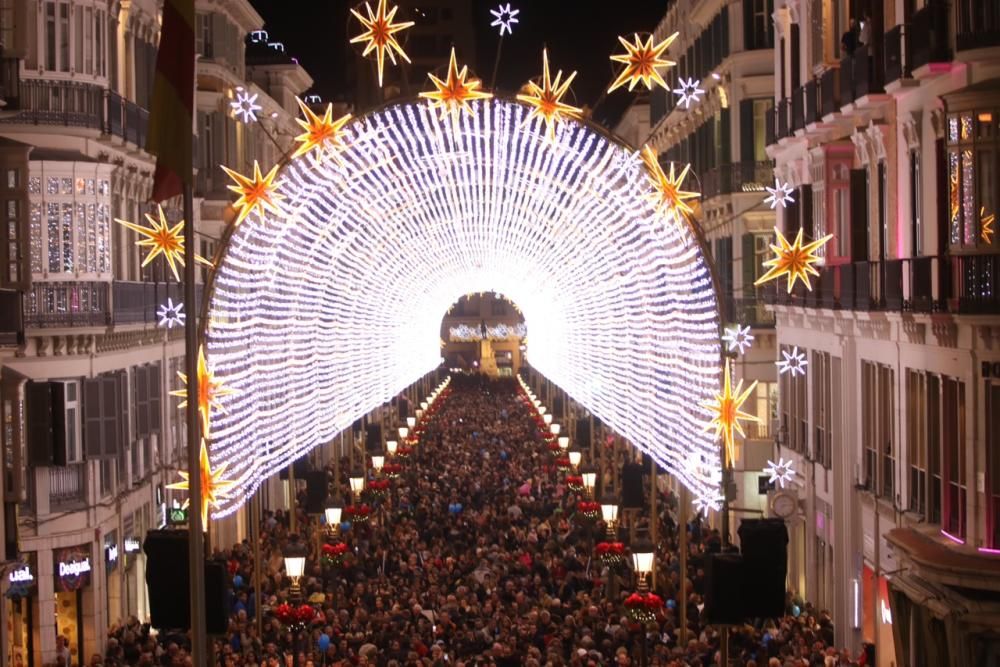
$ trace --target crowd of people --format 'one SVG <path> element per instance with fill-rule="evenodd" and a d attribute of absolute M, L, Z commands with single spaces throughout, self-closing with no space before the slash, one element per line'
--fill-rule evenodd
<path fill-rule="evenodd" d="M 265 512 L 261 528 L 262 584 L 259 596 L 253 588 L 254 548 L 247 541 L 214 555 L 225 562 L 230 579 L 228 632 L 214 639 L 215 662 L 222 667 L 316 667 L 336 664 L 399 667 L 496 665 L 502 667 L 637 665 L 692 666 L 720 665 L 718 632 L 704 623 L 705 559 L 720 537 L 695 515 L 683 524 L 689 535 L 688 582 L 681 586 L 676 499 L 665 493 L 659 515 L 655 592 L 664 602 L 651 623 L 635 624 L 623 612 L 622 602 L 635 589 L 626 568 L 618 585 L 611 585 L 608 570 L 594 556 L 594 535 L 604 534 L 601 522 L 577 517 L 580 495 L 565 484 L 565 473 L 554 467 L 534 410 L 515 380 L 457 375 L 418 427 L 419 440 L 405 458 L 395 457 L 400 469 L 382 498 L 367 498 L 372 514 L 343 528 L 338 538 L 347 550 L 314 548 L 296 596 L 284 571 L 282 551 L 292 537 L 287 512 Z M 795 615 L 731 631 L 730 658 L 735 664 L 774 667 L 860 664 L 833 647 L 833 627 L 829 615 L 797 600 Z M 103 664 L 174 667 L 190 664 L 185 637 L 164 632 L 155 638 L 135 618 L 112 629 Z M 331 490 L 349 496 L 346 461 L 337 480 L 330 467 Z M 688 631 L 681 642 L 679 607 L 686 604 Z M 311 536 L 310 517 L 298 514 L 298 531 Z M 262 628 L 255 621 L 258 604 L 262 608 Z"/>

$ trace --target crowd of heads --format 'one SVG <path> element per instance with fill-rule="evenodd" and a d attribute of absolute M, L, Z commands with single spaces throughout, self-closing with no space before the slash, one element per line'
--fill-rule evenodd
<path fill-rule="evenodd" d="M 211 642 L 218 666 L 315 667 L 331 665 L 368 665 L 388 667 L 496 665 L 500 666 L 707 665 L 719 665 L 719 632 L 703 622 L 707 553 L 718 548 L 720 536 L 692 512 L 685 511 L 689 542 L 688 581 L 681 587 L 677 498 L 662 491 L 658 511 L 655 592 L 665 602 L 652 623 L 636 625 L 624 612 L 623 601 L 636 587 L 627 567 L 612 573 L 594 557 L 594 542 L 606 539 L 602 522 L 581 519 L 576 508 L 582 496 L 565 485 L 565 472 L 554 466 L 533 409 L 515 380 L 456 375 L 430 416 L 421 423 L 419 438 L 384 498 L 367 500 L 373 511 L 367 521 L 345 524 L 337 537 L 322 537 L 348 545 L 346 553 L 325 560 L 318 542 L 318 518 L 298 511 L 295 528 L 312 547 L 299 591 L 294 597 L 281 552 L 291 537 L 291 516 L 281 510 L 265 511 L 260 528 L 260 595 L 255 592 L 254 549 L 249 540 L 214 554 L 228 572 L 228 631 Z M 856 664 L 848 655 L 833 649 L 833 628 L 829 615 L 790 598 L 788 617 L 732 630 L 731 658 L 739 664 L 771 667 Z M 191 664 L 185 635 L 162 631 L 156 639 L 135 619 L 112 629 L 104 664 L 182 666 Z M 328 468 L 332 491 L 349 497 L 348 460 Z M 615 540 L 652 528 L 649 520 L 634 516 Z M 680 605 L 686 605 L 687 632 L 681 637 Z M 290 623 L 288 609 L 312 608 Z"/>

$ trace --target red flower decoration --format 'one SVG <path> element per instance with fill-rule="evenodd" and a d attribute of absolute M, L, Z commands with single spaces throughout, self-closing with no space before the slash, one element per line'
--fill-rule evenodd
<path fill-rule="evenodd" d="M 309 623 L 316 617 L 316 612 L 314 608 L 307 604 L 303 604 L 296 610 L 295 614 L 296 620 L 300 623 Z"/>
<path fill-rule="evenodd" d="M 552 443 L 551 442 L 548 446 L 549 451 L 554 453 L 558 453 L 560 450 L 559 444 L 556 442 Z"/>
<path fill-rule="evenodd" d="M 374 491 L 386 491 L 389 487 L 389 480 L 377 480 L 372 480 L 367 483 L 367 488 Z"/>
<path fill-rule="evenodd" d="M 600 505 L 598 502 L 588 501 L 580 501 L 577 505 L 577 510 L 582 513 L 588 514 L 600 512 Z"/>
<path fill-rule="evenodd" d="M 327 556 L 333 556 L 342 555 L 348 551 L 348 547 L 346 543 L 341 542 L 336 544 L 324 544 L 322 548 L 323 554 Z"/>
<path fill-rule="evenodd" d="M 360 505 L 349 505 L 343 510 L 348 516 L 363 517 L 368 517 L 371 513 L 371 507 L 367 504 Z"/>
<path fill-rule="evenodd" d="M 596 545 L 596 552 L 599 556 L 610 555 L 623 555 L 625 550 L 625 545 L 620 542 L 601 542 Z"/>
<path fill-rule="evenodd" d="M 570 461 L 568 457 L 560 457 L 555 460 L 555 465 L 560 468 L 570 468 L 571 466 Z"/>
<path fill-rule="evenodd" d="M 289 624 L 295 620 L 296 612 L 294 608 L 289 603 L 283 603 L 274 608 L 274 614 L 277 619 L 284 624 Z"/>
<path fill-rule="evenodd" d="M 576 475 L 567 475 L 565 479 L 566 486 L 575 487 L 583 487 L 583 480 L 582 476 Z"/>

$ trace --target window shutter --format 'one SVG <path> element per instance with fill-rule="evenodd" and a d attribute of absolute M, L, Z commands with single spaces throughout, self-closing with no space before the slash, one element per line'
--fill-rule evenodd
<path fill-rule="evenodd" d="M 746 233 L 742 235 L 741 264 L 741 273 L 743 290 L 745 297 L 749 298 L 754 296 L 754 288 L 753 283 L 756 279 L 755 270 L 755 244 L 754 235 L 750 233 Z"/>
<path fill-rule="evenodd" d="M 740 160 L 744 162 L 754 162 L 755 155 L 754 132 L 754 99 L 745 99 L 740 102 L 739 112 L 740 132 Z"/>
<path fill-rule="evenodd" d="M 754 6 L 755 0 L 743 0 L 744 50 L 752 50 L 757 48 L 754 38 Z"/>
<path fill-rule="evenodd" d="M 84 379 L 82 388 L 83 406 L 83 428 L 85 455 L 86 459 L 101 458 L 104 452 L 103 417 L 101 399 L 101 378 Z"/>
<path fill-rule="evenodd" d="M 855 262 L 868 260 L 868 196 L 867 169 L 853 169 L 850 173 L 850 206 L 851 226 L 850 233 L 851 237 L 849 242 L 851 260 Z"/>
<path fill-rule="evenodd" d="M 161 433 L 161 366 L 159 361 L 149 366 L 148 370 L 149 388 L 148 399 L 149 397 L 149 428 L 151 433 Z"/>
<path fill-rule="evenodd" d="M 101 412 L 103 447 L 102 457 L 113 456 L 117 451 L 117 444 L 119 431 L 117 418 L 118 414 L 118 378 L 111 374 L 100 375 L 101 393 Z"/>
<path fill-rule="evenodd" d="M 129 407 L 128 376 L 127 371 L 122 370 L 111 376 L 113 380 L 113 387 L 105 391 L 113 391 L 113 397 L 109 404 L 103 407 L 113 415 L 113 422 L 110 427 L 115 434 L 105 439 L 105 456 L 113 458 L 117 457 L 131 437 L 129 416 L 130 412 Z"/>
<path fill-rule="evenodd" d="M 226 57 L 223 44 L 225 38 L 226 20 L 224 16 L 214 12 L 211 16 L 210 44 L 206 44 L 207 57 L 217 60 Z"/>
<path fill-rule="evenodd" d="M 28 462 L 29 466 L 48 466 L 52 464 L 53 456 L 53 441 L 51 388 L 48 382 L 29 381 L 26 385 L 25 394 L 25 404 L 27 428 Z"/>
<path fill-rule="evenodd" d="M 721 110 L 720 127 L 721 136 L 719 137 L 720 155 L 719 164 L 722 165 L 732 162 L 731 138 L 731 113 L 730 109 L 726 108 Z"/>
<path fill-rule="evenodd" d="M 801 225 L 807 238 L 813 238 L 815 233 L 813 221 L 814 219 L 813 211 L 812 190 L 811 184 L 803 184 L 799 190 L 799 199 L 801 203 L 800 213 L 801 211 Z"/>
<path fill-rule="evenodd" d="M 148 373 L 148 367 L 144 365 L 134 367 L 133 373 L 135 392 L 135 401 L 136 439 L 148 437 L 150 430 L 148 404 L 149 400 L 148 391 L 149 386 Z"/>

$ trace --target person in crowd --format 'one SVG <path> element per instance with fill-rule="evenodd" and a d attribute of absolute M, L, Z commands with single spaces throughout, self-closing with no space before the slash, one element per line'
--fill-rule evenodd
<path fill-rule="evenodd" d="M 859 29 L 855 18 L 850 18 L 848 28 L 842 36 L 841 44 L 844 55 L 849 57 L 853 55 L 858 46 L 859 40 Z"/>

